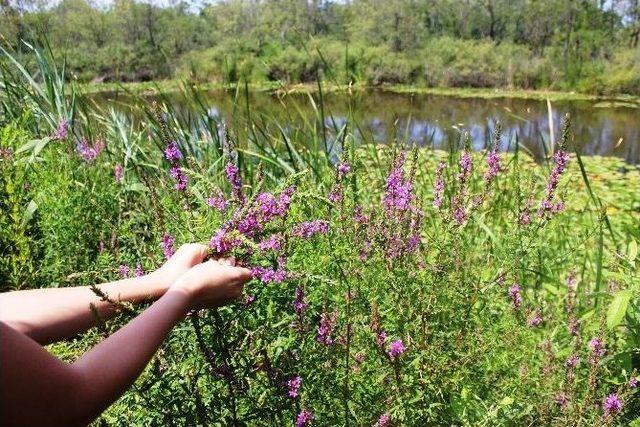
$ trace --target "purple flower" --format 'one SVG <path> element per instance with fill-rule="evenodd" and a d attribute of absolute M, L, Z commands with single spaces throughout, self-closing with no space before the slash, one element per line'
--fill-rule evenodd
<path fill-rule="evenodd" d="M 229 205 L 229 201 L 226 200 L 222 191 L 218 189 L 217 194 L 207 199 L 207 205 L 221 212 L 225 212 Z"/>
<path fill-rule="evenodd" d="M 580 359 L 577 355 L 573 354 L 565 361 L 564 366 L 569 369 L 573 369 L 574 368 L 579 364 L 580 360 Z"/>
<path fill-rule="evenodd" d="M 569 154 L 563 150 L 558 150 L 553 157 L 555 165 L 552 171 L 546 186 L 546 196 L 541 202 L 538 211 L 538 216 L 552 215 L 559 212 L 564 209 L 564 203 L 561 201 L 554 203 L 553 200 L 555 196 L 555 191 L 558 184 L 560 176 L 563 174 L 569 161 Z"/>
<path fill-rule="evenodd" d="M 216 231 L 216 233 L 212 237 L 209 244 L 210 248 L 217 254 L 223 254 L 231 250 L 236 247 L 240 244 L 239 240 L 233 237 L 228 233 L 226 228 L 223 227 Z"/>
<path fill-rule="evenodd" d="M 135 277 L 142 277 L 144 274 L 144 272 L 141 265 L 139 263 L 136 265 L 135 272 Z"/>
<path fill-rule="evenodd" d="M 226 165 L 225 169 L 225 173 L 228 181 L 231 185 L 233 194 L 236 199 L 240 201 L 244 201 L 244 196 L 242 192 L 242 184 L 240 176 L 238 167 L 233 163 L 229 161 Z"/>
<path fill-rule="evenodd" d="M 98 140 L 91 146 L 86 138 L 82 138 L 80 142 L 77 147 L 77 151 L 86 163 L 90 163 L 101 153 L 104 148 L 104 143 L 102 140 Z"/>
<path fill-rule="evenodd" d="M 383 204 L 387 212 L 398 211 L 404 211 L 408 209 L 414 197 L 412 193 L 413 187 L 411 182 L 405 176 L 403 168 L 406 158 L 406 153 L 402 150 L 394 160 L 393 166 L 387 178 L 385 193 L 383 196 Z"/>
<path fill-rule="evenodd" d="M 391 342 L 388 349 L 388 354 L 391 358 L 395 360 L 397 358 L 405 352 L 405 347 L 402 341 L 403 340 L 396 340 L 392 342 Z"/>
<path fill-rule="evenodd" d="M 254 278 L 259 280 L 264 283 L 281 283 L 287 279 L 288 275 L 286 271 L 279 268 L 277 269 L 261 267 L 262 266 L 251 267 L 251 273 Z"/>
<path fill-rule="evenodd" d="M 322 313 L 319 326 L 317 330 L 316 340 L 324 345 L 329 346 L 333 344 L 333 340 L 331 336 L 335 327 L 337 323 L 337 311 L 332 313 Z"/>
<path fill-rule="evenodd" d="M 174 163 L 178 162 L 182 158 L 182 154 L 177 142 L 173 141 L 172 141 L 165 147 L 164 154 L 166 159 L 173 164 Z"/>
<path fill-rule="evenodd" d="M 580 320 L 574 317 L 573 317 L 571 318 L 570 318 L 568 327 L 570 334 L 574 336 L 578 336 L 580 332 Z"/>
<path fill-rule="evenodd" d="M 307 239 L 311 237 L 316 234 L 321 233 L 326 234 L 329 229 L 329 222 L 322 220 L 314 220 L 312 221 L 304 222 L 297 225 L 293 227 L 292 231 L 292 235 L 300 238 Z"/>
<path fill-rule="evenodd" d="M 286 262 L 286 258 L 282 256 L 279 256 L 276 269 L 258 266 L 251 268 L 251 272 L 254 278 L 259 280 L 264 283 L 281 283 L 289 277 L 289 275 L 285 269 Z"/>
<path fill-rule="evenodd" d="M 354 209 L 354 213 L 353 218 L 356 223 L 360 224 L 364 224 L 369 221 L 368 220 L 368 216 L 363 213 L 363 209 L 362 205 L 356 205 Z"/>
<path fill-rule="evenodd" d="M 623 407 L 623 402 L 617 394 L 609 394 L 605 399 L 602 406 L 606 417 L 617 413 L 621 411 Z"/>
<path fill-rule="evenodd" d="M 568 403 L 568 399 L 565 394 L 561 393 L 560 393 L 556 395 L 554 399 L 556 404 L 562 409 L 564 409 L 567 407 Z"/>
<path fill-rule="evenodd" d="M 467 220 L 467 212 L 463 203 L 462 197 L 459 195 L 455 195 L 453 202 L 454 208 L 452 216 L 455 222 L 459 225 L 464 225 Z"/>
<path fill-rule="evenodd" d="M 632 377 L 629 381 L 628 386 L 629 384 L 629 387 L 634 389 L 637 388 L 638 384 L 638 380 L 637 377 Z"/>
<path fill-rule="evenodd" d="M 128 266 L 124 265 L 120 265 L 119 267 L 119 271 L 122 277 L 124 278 L 128 278 L 130 274 L 130 270 Z"/>
<path fill-rule="evenodd" d="M 390 423 L 391 419 L 389 415 L 385 413 L 381 415 L 380 416 L 374 426 L 375 427 L 388 427 Z"/>
<path fill-rule="evenodd" d="M 434 198 L 433 203 L 433 207 L 437 209 L 441 207 L 443 199 L 444 194 L 445 184 L 443 177 L 443 171 L 446 166 L 446 162 L 440 161 L 437 167 L 435 175 L 435 180 L 433 192 Z"/>
<path fill-rule="evenodd" d="M 283 245 L 282 236 L 279 234 L 275 234 L 270 236 L 266 239 L 259 243 L 259 249 L 264 252 L 270 250 L 277 252 L 281 250 Z"/>
<path fill-rule="evenodd" d="M 486 160 L 488 168 L 484 174 L 484 178 L 487 184 L 491 183 L 496 176 L 500 173 L 502 169 L 501 160 L 497 147 L 496 147 L 491 151 L 489 152 Z"/>
<path fill-rule="evenodd" d="M 462 185 L 469 179 L 472 170 L 473 164 L 471 156 L 469 152 L 465 150 L 462 153 L 459 161 L 460 171 L 458 175 L 458 179 Z"/>
<path fill-rule="evenodd" d="M 528 325 L 533 328 L 538 326 L 543 323 L 543 318 L 539 312 L 534 312 L 532 316 L 528 319 Z"/>
<path fill-rule="evenodd" d="M 341 202 L 343 198 L 343 195 L 342 188 L 339 184 L 335 184 L 332 188 L 330 194 L 329 192 L 328 198 L 332 203 L 337 204 Z"/>
<path fill-rule="evenodd" d="M 314 419 L 315 418 L 313 413 L 309 410 L 305 408 L 298 415 L 296 421 L 296 427 L 305 427 L 309 426 Z"/>
<path fill-rule="evenodd" d="M 68 120 L 64 119 L 61 119 L 58 123 L 57 129 L 53 132 L 52 138 L 58 140 L 65 140 L 68 134 Z"/>
<path fill-rule="evenodd" d="M 289 397 L 294 398 L 298 397 L 300 388 L 302 383 L 302 380 L 300 376 L 295 376 L 297 377 L 292 378 L 287 381 L 288 393 Z"/>
<path fill-rule="evenodd" d="M 170 168 L 170 174 L 175 181 L 176 181 L 175 188 L 178 191 L 185 191 L 187 184 L 187 177 L 182 170 L 180 166 L 175 165 Z"/>
<path fill-rule="evenodd" d="M 338 163 L 337 168 L 336 167 L 338 179 L 341 180 L 343 178 L 350 172 L 351 168 L 350 164 L 345 161 Z"/>
<path fill-rule="evenodd" d="M 284 217 L 288 212 L 292 195 L 296 188 L 292 186 L 284 190 L 277 197 L 267 192 L 260 193 L 256 198 L 257 207 L 261 214 L 263 222 L 267 222 L 276 217 Z"/>
<path fill-rule="evenodd" d="M 603 357 L 606 352 L 603 341 L 601 339 L 597 338 L 593 338 L 588 342 L 588 346 L 593 354 L 594 355 L 598 357 Z"/>
<path fill-rule="evenodd" d="M 295 311 L 298 316 L 302 316 L 306 311 L 309 305 L 305 301 L 305 295 L 303 287 L 298 286 L 295 291 L 295 297 L 293 302 L 293 306 Z"/>
<path fill-rule="evenodd" d="M 174 254 L 174 245 L 175 241 L 173 236 L 172 235 L 168 233 L 164 233 L 163 238 L 161 245 L 165 258 L 168 259 Z"/>
<path fill-rule="evenodd" d="M 120 183 L 122 179 L 123 168 L 122 165 L 118 164 L 114 166 L 114 178 L 116 183 Z"/>
<path fill-rule="evenodd" d="M 519 285 L 517 284 L 513 284 L 509 289 L 509 295 L 511 299 L 514 309 L 519 309 L 522 303 L 522 297 L 520 292 L 521 290 Z"/>

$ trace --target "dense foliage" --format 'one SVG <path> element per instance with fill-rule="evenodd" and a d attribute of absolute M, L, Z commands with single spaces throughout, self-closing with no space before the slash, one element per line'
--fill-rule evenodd
<path fill-rule="evenodd" d="M 498 127 L 487 150 L 471 154 L 464 135 L 451 153 L 412 148 L 400 142 L 383 147 L 354 145 L 349 122 L 337 129 L 326 126 L 321 109 L 296 130 L 288 123 L 219 123 L 199 109 L 186 116 L 165 104 L 135 104 L 141 124 L 114 110 L 101 111 L 65 84 L 60 72 L 40 52 L 34 52 L 44 82 L 38 84 L 26 70 L 13 74 L 0 93 L 0 252 L 1 289 L 90 284 L 156 269 L 181 242 L 208 241 L 213 255 L 232 254 L 252 268 L 255 276 L 242 301 L 225 308 L 191 313 L 173 332 L 134 387 L 101 417 L 105 425 L 578 425 L 638 423 L 637 378 L 640 374 L 637 256 L 640 233 L 640 180 L 637 171 L 614 159 L 583 159 L 569 152 L 573 144 L 568 122 L 551 157 L 538 166 L 522 152 L 500 153 L 496 148 L 501 137 Z M 130 318 L 125 310 L 120 317 L 50 350 L 69 361 Z"/>
<path fill-rule="evenodd" d="M 209 3 L 181 2 L 172 7 L 156 7 L 153 2 L 68 0 L 53 3 L 34 0 L 4 0 L 0 17 L 0 43 L 27 53 L 21 39 L 36 44 L 42 34 L 46 34 L 55 52 L 66 57 L 69 68 L 80 81 L 136 81 L 176 77 L 225 83 L 247 80 L 254 82 L 280 81 L 286 83 L 315 81 L 321 69 L 326 78 L 340 83 L 379 84 L 413 84 L 430 86 L 475 87 L 548 88 L 610 94 L 619 93 L 640 94 L 640 6 L 637 0 L 516 0 L 438 0 L 420 1 L 410 0 L 298 1 L 255 1 L 233 0 Z"/>

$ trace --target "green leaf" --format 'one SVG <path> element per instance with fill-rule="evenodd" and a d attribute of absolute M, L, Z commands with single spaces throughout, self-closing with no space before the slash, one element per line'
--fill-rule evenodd
<path fill-rule="evenodd" d="M 633 240 L 629 243 L 628 250 L 628 259 L 630 263 L 634 262 L 637 256 L 638 252 L 638 243 L 634 240 Z"/>
<path fill-rule="evenodd" d="M 607 328 L 612 329 L 620 324 L 626 312 L 629 301 L 631 297 L 631 292 L 628 290 L 624 290 L 618 292 L 614 297 L 609 307 L 607 314 Z"/>
<path fill-rule="evenodd" d="M 31 200 L 26 208 L 23 213 L 23 217 L 22 222 L 23 226 L 27 224 L 32 218 L 34 214 L 38 207 L 37 203 L 35 201 Z"/>

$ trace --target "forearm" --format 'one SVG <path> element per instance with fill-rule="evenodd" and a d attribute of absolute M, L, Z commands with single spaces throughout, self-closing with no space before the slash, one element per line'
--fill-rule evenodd
<path fill-rule="evenodd" d="M 36 289 L 0 294 L 0 320 L 42 344 L 46 344 L 70 337 L 86 330 L 95 325 L 97 319 L 89 306 L 93 305 L 102 318 L 109 318 L 114 314 L 115 308 L 111 302 L 103 301 L 89 287 L 81 287 Z M 152 273 L 143 277 L 126 279 L 96 286 L 112 300 L 135 303 L 150 298 L 154 299 L 160 297 L 171 283 L 164 283 L 162 276 Z"/>
<path fill-rule="evenodd" d="M 0 322 L 0 364 L 2 371 L 0 378 L 0 424 L 8 426 L 26 426 L 55 425 L 76 426 L 87 425 L 120 396 L 142 371 L 172 327 L 185 316 L 192 302 L 186 291 L 172 290 L 124 327 L 88 352 L 73 364 L 64 363 L 53 356 L 32 340 Z"/>
<path fill-rule="evenodd" d="M 181 290 L 171 290 L 131 322 L 88 352 L 73 365 L 73 369 L 78 371 L 83 379 L 82 405 L 81 412 L 86 414 L 86 422 L 90 421 L 117 399 L 137 378 L 174 325 L 186 315 L 190 304 L 189 294 Z"/>

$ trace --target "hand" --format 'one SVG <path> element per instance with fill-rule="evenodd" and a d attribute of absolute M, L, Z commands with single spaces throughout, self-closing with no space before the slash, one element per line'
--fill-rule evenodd
<path fill-rule="evenodd" d="M 155 280 L 153 281 L 162 286 L 165 291 L 172 285 L 186 272 L 191 268 L 201 263 L 207 255 L 209 250 L 207 246 L 195 243 L 190 243 L 181 246 L 162 267 L 150 274 Z"/>
<path fill-rule="evenodd" d="M 186 291 L 190 299 L 191 309 L 212 308 L 227 304 L 242 295 L 243 285 L 252 278 L 251 272 L 247 269 L 235 266 L 235 261 L 232 257 L 228 259 L 222 258 L 217 260 L 211 260 L 194 266 L 181 276 L 171 289 Z"/>

